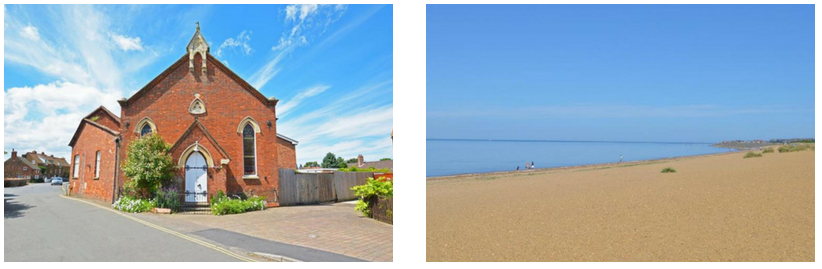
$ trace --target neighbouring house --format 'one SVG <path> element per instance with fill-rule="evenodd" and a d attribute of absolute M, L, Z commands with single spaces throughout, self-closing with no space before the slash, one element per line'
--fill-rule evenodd
<path fill-rule="evenodd" d="M 209 53 L 209 47 L 198 26 L 187 47 L 187 53 L 129 98 L 119 99 L 120 115 L 115 115 L 101 106 L 82 120 L 70 143 L 72 150 L 71 192 L 108 201 L 117 199 L 118 191 L 128 179 L 123 176 L 120 166 L 126 157 L 129 144 L 146 135 L 156 134 L 171 145 L 170 153 L 177 166 L 174 182 L 184 192 L 184 202 L 205 203 L 220 190 L 228 194 L 243 192 L 265 196 L 269 202 L 278 201 L 279 168 L 296 168 L 296 147 L 298 141 L 277 133 L 276 98 L 266 97 Z"/>
<path fill-rule="evenodd" d="M 38 166 L 32 163 L 28 160 L 22 156 L 18 157 L 16 150 L 12 149 L 11 156 L 10 158 L 4 161 L 4 178 L 18 178 L 35 179 L 39 179 L 42 177 L 41 170 Z"/>
<path fill-rule="evenodd" d="M 390 172 L 393 173 L 393 160 L 375 161 L 371 161 L 369 162 L 365 161 L 363 155 L 359 154 L 356 163 L 347 163 L 348 167 L 353 167 L 362 168 L 366 169 L 371 167 L 379 169 L 389 169 Z"/>
<path fill-rule="evenodd" d="M 21 156 L 26 159 L 33 164 L 41 168 L 41 173 L 44 177 L 49 178 L 57 176 L 67 178 L 70 170 L 69 164 L 65 158 L 59 157 L 61 158 L 54 157 L 54 155 L 48 155 L 44 152 L 33 151 L 26 153 Z"/>

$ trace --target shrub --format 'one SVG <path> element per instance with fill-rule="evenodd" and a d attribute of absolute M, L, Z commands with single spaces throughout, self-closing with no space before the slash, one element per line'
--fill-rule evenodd
<path fill-rule="evenodd" d="M 390 169 L 386 168 L 382 169 L 378 169 L 373 167 L 366 168 L 348 167 L 349 168 L 344 168 L 338 169 L 338 171 L 349 172 L 369 172 L 386 173 L 390 172 Z"/>
<path fill-rule="evenodd" d="M 180 194 L 178 190 L 174 187 L 168 187 L 170 188 L 159 189 L 155 194 L 155 207 L 162 208 L 166 208 L 170 209 L 174 212 L 176 212 L 180 205 Z"/>
<path fill-rule="evenodd" d="M 662 173 L 675 173 L 676 171 L 676 170 L 670 167 L 666 167 L 668 168 L 664 168 L 661 172 Z"/>
<path fill-rule="evenodd" d="M 762 154 L 757 153 L 753 152 L 748 152 L 743 158 L 760 157 L 762 157 Z"/>
<path fill-rule="evenodd" d="M 806 144 L 797 144 L 795 145 L 791 145 L 783 146 L 779 147 L 778 151 L 781 153 L 790 152 L 801 151 L 811 149 L 813 146 Z"/>
<path fill-rule="evenodd" d="M 169 153 L 171 145 L 163 141 L 159 135 L 153 134 L 141 138 L 129 144 L 126 159 L 122 166 L 123 175 L 130 179 L 135 190 L 140 194 L 138 197 L 146 197 L 146 195 L 154 193 L 161 183 L 168 182 L 173 176 L 173 170 L 175 165 Z"/>
<path fill-rule="evenodd" d="M 154 207 L 152 202 L 150 200 L 144 199 L 133 198 L 128 196 L 123 196 L 112 205 L 115 209 L 127 212 L 135 213 L 151 211 Z"/>
<path fill-rule="evenodd" d="M 212 201 L 211 205 L 212 213 L 215 215 L 238 214 L 250 211 L 260 210 L 264 210 L 266 205 L 264 198 L 259 196 L 253 196 L 245 200 L 241 199 L 234 199 L 227 197 L 219 191 L 218 194 Z"/>
<path fill-rule="evenodd" d="M 356 195 L 360 197 L 355 206 L 355 210 L 362 212 L 364 216 L 371 217 L 368 201 L 374 196 L 393 197 L 393 182 L 385 179 L 383 176 L 378 179 L 368 178 L 366 184 L 357 186 L 351 188 Z"/>
<path fill-rule="evenodd" d="M 764 154 L 767 153 L 774 153 L 774 149 L 770 147 L 766 148 L 765 148 L 762 153 Z"/>

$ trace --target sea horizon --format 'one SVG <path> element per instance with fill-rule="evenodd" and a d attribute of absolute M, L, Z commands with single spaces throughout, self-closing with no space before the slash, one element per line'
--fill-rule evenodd
<path fill-rule="evenodd" d="M 733 149 L 714 147 L 719 142 L 700 142 L 616 141 L 550 140 L 492 139 L 426 138 L 426 177 L 434 177 L 476 173 L 483 173 L 525 170 L 526 164 L 534 163 L 535 169 L 613 163 L 623 162 L 640 161 L 720 153 L 737 151 Z"/>

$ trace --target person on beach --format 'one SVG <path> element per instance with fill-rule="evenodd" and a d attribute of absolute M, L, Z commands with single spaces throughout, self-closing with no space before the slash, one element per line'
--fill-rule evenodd
<path fill-rule="evenodd" d="M 528 162 L 526 160 L 526 164 L 525 167 L 527 169 L 525 170 L 530 169 Z"/>
<path fill-rule="evenodd" d="M 519 166 L 517 166 L 516 170 L 519 171 Z"/>
<path fill-rule="evenodd" d="M 534 163 L 532 160 L 531 165 L 531 169 L 535 169 Z"/>
<path fill-rule="evenodd" d="M 619 157 L 619 163 L 621 163 L 623 159 L 623 157 L 621 154 Z"/>

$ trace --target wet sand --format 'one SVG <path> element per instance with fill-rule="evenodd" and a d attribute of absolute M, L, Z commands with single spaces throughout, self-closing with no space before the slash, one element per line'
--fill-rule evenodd
<path fill-rule="evenodd" d="M 427 180 L 427 261 L 814 261 L 814 150 L 788 153 L 769 153 L 760 158 L 742 158 L 744 152 L 632 163 L 433 178 Z M 678 172 L 665 174 L 659 172 L 666 167 L 673 167 Z"/>

